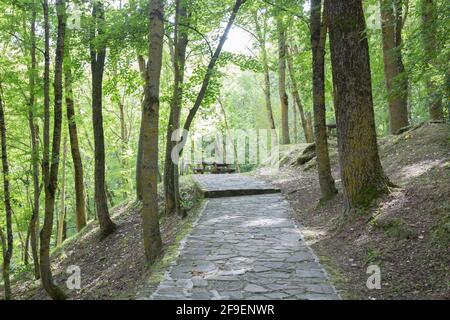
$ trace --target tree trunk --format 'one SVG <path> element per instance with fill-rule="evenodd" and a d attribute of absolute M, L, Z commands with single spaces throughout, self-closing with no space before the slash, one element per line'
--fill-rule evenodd
<path fill-rule="evenodd" d="M 138 141 L 137 157 L 136 160 L 136 174 L 135 178 L 136 182 L 136 196 L 137 200 L 142 200 L 142 186 L 141 182 L 142 172 L 142 163 L 143 151 L 142 147 L 143 127 L 141 124 Z M 138 55 L 138 64 L 142 79 L 146 82 L 146 63 L 144 58 L 142 55 Z M 143 106 L 144 98 L 142 102 L 141 118 L 143 118 Z M 144 97 L 145 99 L 145 84 L 143 87 Z"/>
<path fill-rule="evenodd" d="M 3 93 L 0 83 L 0 123 L 1 145 L 2 170 L 3 172 L 3 198 L 5 211 L 6 229 L 6 236 L 0 228 L 0 234 L 2 247 L 3 265 L 3 275 L 5 296 L 5 300 L 10 300 L 12 297 L 10 282 L 10 264 L 13 252 L 13 241 L 12 218 L 12 211 L 10 195 L 9 166 L 7 154 L 6 132 L 5 116 L 3 102 Z"/>
<path fill-rule="evenodd" d="M 65 78 L 65 97 L 70 143 L 74 172 L 74 180 L 76 203 L 76 228 L 79 233 L 86 225 L 86 208 L 84 184 L 83 172 L 83 168 L 78 137 L 78 131 L 76 121 L 74 102 L 73 98 L 71 64 L 70 63 L 70 47 L 68 47 L 66 51 L 64 72 Z"/>
<path fill-rule="evenodd" d="M 103 34 L 103 25 L 105 20 L 104 15 L 104 7 L 102 1 L 95 1 L 93 6 L 92 15 L 95 21 L 95 25 L 91 30 L 91 39 L 90 50 L 92 78 L 92 110 L 95 152 L 95 199 L 96 209 L 102 237 L 105 237 L 114 232 L 116 226 L 112 221 L 109 214 L 105 186 L 105 149 L 103 123 L 102 106 L 102 88 L 104 68 L 106 52 L 106 48 L 104 43 L 94 43 L 94 39 L 102 38 Z"/>
<path fill-rule="evenodd" d="M 36 101 L 35 94 L 35 87 L 37 67 L 36 52 L 36 12 L 35 3 L 33 0 L 32 9 L 32 15 L 30 35 L 30 46 L 31 68 L 29 71 L 29 85 L 30 95 L 29 99 L 28 122 L 30 131 L 32 152 L 33 189 L 33 194 L 32 215 L 30 221 L 29 232 L 34 268 L 34 274 L 36 279 L 40 278 L 39 269 L 39 257 L 38 253 L 39 241 L 38 235 L 39 231 L 39 220 L 40 198 L 40 189 L 39 180 L 40 176 L 39 167 L 39 128 L 35 121 L 35 105 Z"/>
<path fill-rule="evenodd" d="M 298 141 L 298 132 L 297 121 L 298 123 L 297 115 L 297 111 L 295 107 L 293 106 L 292 111 L 293 121 L 293 132 L 294 134 L 293 143 L 297 143 Z M 294 105 L 295 101 L 295 99 L 293 93 L 292 94 L 292 99 Z M 291 89 L 293 92 L 293 89 L 291 85 Z"/>
<path fill-rule="evenodd" d="M 280 17 L 277 20 L 278 48 L 279 78 L 279 91 L 281 110 L 281 127 L 282 133 L 281 140 L 281 144 L 290 144 L 289 129 L 289 117 L 288 100 L 288 96 L 286 92 L 286 29 Z"/>
<path fill-rule="evenodd" d="M 394 6 L 393 1 L 399 2 L 399 6 L 401 9 L 401 1 L 397 0 L 380 0 L 381 15 L 382 21 L 383 50 L 385 78 L 388 97 L 389 109 L 390 133 L 395 134 L 399 129 L 408 125 L 408 103 L 407 99 L 408 85 L 407 79 L 402 60 L 401 47 L 402 43 L 401 36 L 402 17 L 401 12 L 394 14 Z"/>
<path fill-rule="evenodd" d="M 421 0 L 422 28 L 422 34 L 425 56 L 426 61 L 427 59 L 427 66 L 429 70 L 432 67 L 437 67 L 437 49 L 436 36 L 437 32 L 436 23 L 436 3 L 432 0 Z M 429 112 L 431 120 L 443 120 L 443 115 L 442 98 L 439 90 L 438 85 L 431 75 L 427 73 L 426 80 L 427 93 L 429 101 Z"/>
<path fill-rule="evenodd" d="M 64 235 L 65 215 L 66 212 L 65 207 L 65 186 L 66 188 L 65 179 L 66 175 L 65 170 L 67 155 L 67 140 L 66 135 L 64 135 L 63 146 L 63 153 L 61 169 L 62 171 L 61 179 L 60 198 L 60 211 L 58 219 L 57 232 L 57 246 L 60 246 L 62 244 Z"/>
<path fill-rule="evenodd" d="M 184 80 L 184 72 L 186 57 L 186 49 L 188 41 L 188 34 L 186 26 L 188 23 L 187 19 L 186 0 L 176 0 L 176 11 L 174 37 L 175 48 L 174 51 L 174 85 L 170 111 L 169 121 L 167 131 L 165 156 L 164 175 L 165 207 L 166 214 L 180 213 L 180 200 L 178 184 L 179 177 L 178 170 L 178 161 L 174 162 L 175 159 L 172 159 L 171 154 L 178 141 L 172 141 L 172 135 L 175 130 L 179 129 L 183 90 L 182 87 Z"/>
<path fill-rule="evenodd" d="M 330 200 L 337 192 L 331 170 L 328 147 L 327 136 L 325 100 L 325 76 L 324 65 L 325 47 L 327 32 L 327 27 L 326 14 L 328 3 L 324 3 L 324 11 L 323 18 L 321 18 L 321 0 L 312 0 L 311 5 L 311 37 L 313 64 L 313 99 L 314 121 L 314 129 L 316 145 L 317 163 L 319 182 L 321 190 L 321 200 Z"/>
<path fill-rule="evenodd" d="M 121 180 L 122 196 L 125 201 L 128 197 L 128 175 L 127 171 L 128 165 L 128 158 L 126 154 L 127 150 L 128 137 L 126 124 L 125 111 L 125 107 L 122 99 L 119 104 L 119 115 L 120 125 L 121 131 L 120 129 L 121 147 L 121 156 L 119 160 L 122 167 Z"/>
<path fill-rule="evenodd" d="M 375 127 L 368 46 L 368 42 L 365 33 L 366 28 L 361 0 L 350 0 L 346 1 L 329 1 L 329 15 L 331 55 L 336 104 L 335 109 L 337 123 L 338 143 L 341 176 L 347 209 L 363 206 L 368 206 L 380 193 L 388 191 L 389 181 L 383 172 L 379 157 Z"/>
<path fill-rule="evenodd" d="M 154 263 L 160 253 L 162 243 L 159 226 L 159 217 L 157 196 L 158 164 L 158 133 L 159 109 L 160 103 L 159 99 L 160 81 L 162 62 L 163 41 L 164 31 L 164 9 L 162 0 L 152 0 L 150 4 L 149 25 L 149 60 L 147 66 L 145 96 L 143 106 L 143 116 L 141 124 L 143 128 L 143 133 L 142 146 L 143 150 L 142 169 L 142 176 L 141 176 L 143 204 L 142 213 L 144 247 L 147 266 L 149 266 Z"/>
<path fill-rule="evenodd" d="M 259 22 L 259 18 L 256 12 L 254 14 L 255 27 L 260 49 L 261 58 L 264 70 L 264 89 L 266 110 L 267 114 L 268 122 L 270 129 L 276 130 L 271 100 L 271 93 L 270 74 L 267 55 L 266 42 L 267 19 L 265 15 L 263 18 L 263 27 L 261 27 Z"/>
<path fill-rule="evenodd" d="M 299 90 L 298 89 L 298 85 L 295 73 L 295 69 L 294 69 L 292 56 L 293 54 L 293 50 L 288 50 L 287 60 L 290 77 L 292 85 L 292 93 L 296 104 L 299 110 L 301 121 L 302 126 L 304 133 L 306 143 L 313 143 L 314 141 L 313 135 L 310 134 L 312 133 L 308 130 L 306 116 L 305 118 L 304 108 L 300 98 Z"/>
<path fill-rule="evenodd" d="M 45 182 L 45 210 L 44 223 L 40 235 L 40 268 L 41 280 L 44 288 L 52 299 L 65 299 L 66 295 L 54 282 L 51 271 L 50 250 L 50 243 L 52 231 L 55 201 L 55 197 L 57 186 L 60 148 L 61 140 L 62 112 L 62 72 L 64 53 L 65 15 L 65 0 L 57 0 L 56 5 L 58 20 L 57 38 L 55 59 L 54 96 L 54 121 L 51 166 L 46 168 L 45 172 L 48 176 L 44 178 Z M 44 0 L 44 16 L 48 18 L 48 5 L 47 0 Z M 45 115 L 46 120 L 50 118 L 50 115 Z M 45 24 L 48 28 L 48 19 Z M 48 123 L 45 127 L 49 127 Z"/>

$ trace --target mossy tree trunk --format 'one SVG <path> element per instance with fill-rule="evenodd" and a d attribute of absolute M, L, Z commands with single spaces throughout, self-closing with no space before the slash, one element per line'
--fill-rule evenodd
<path fill-rule="evenodd" d="M 318 174 L 322 200 L 327 200 L 333 197 L 337 192 L 331 170 L 328 147 L 326 121 L 325 98 L 325 76 L 324 65 L 325 47 L 327 31 L 326 11 L 328 6 L 325 2 L 323 18 L 321 12 L 322 0 L 312 0 L 311 5 L 311 37 L 313 64 L 313 98 L 314 120 L 314 128 L 316 147 Z"/>
<path fill-rule="evenodd" d="M 58 22 L 54 74 L 54 109 L 53 134 L 51 163 L 44 163 L 44 168 L 45 212 L 44 221 L 40 236 L 40 272 L 42 285 L 52 299 L 61 300 L 66 298 L 65 294 L 54 282 L 51 269 L 50 250 L 50 242 L 52 233 L 58 177 L 59 160 L 61 143 L 62 115 L 62 81 L 64 53 L 64 40 L 66 23 L 65 20 L 65 0 L 57 0 L 56 6 Z M 48 34 L 48 4 L 46 0 L 44 2 L 44 13 L 46 30 L 45 32 L 47 38 Z M 49 113 L 44 118 L 50 119 Z M 43 81 L 50 81 L 46 77 Z M 49 108 L 47 108 L 46 112 L 50 112 Z M 49 136 L 49 132 L 44 133 Z M 48 129 L 49 125 L 44 126 Z M 49 150 L 49 146 L 45 147 Z"/>
<path fill-rule="evenodd" d="M 428 71 L 433 67 L 437 67 L 437 43 L 436 39 L 437 29 L 436 18 L 437 14 L 436 9 L 436 2 L 432 0 L 421 0 L 422 28 L 422 36 L 426 62 Z M 431 74 L 426 74 L 426 83 L 429 107 L 430 120 L 443 120 L 443 115 L 442 98 L 436 80 L 434 80 Z"/>
<path fill-rule="evenodd" d="M 368 43 L 365 33 L 366 28 L 361 0 L 350 0 L 346 1 L 330 1 L 328 15 L 331 50 L 332 69 L 336 104 L 335 109 L 337 123 L 338 143 L 341 176 L 347 208 L 351 208 L 369 205 L 376 196 L 383 192 L 387 192 L 390 183 L 383 171 L 379 157 L 375 127 Z"/>
<path fill-rule="evenodd" d="M 39 127 L 35 121 L 36 115 L 36 96 L 35 92 L 36 88 L 37 65 L 36 52 L 36 4 L 33 0 L 32 7 L 32 15 L 30 27 L 30 53 L 31 63 L 29 71 L 29 87 L 30 93 L 29 100 L 28 121 L 30 132 L 31 142 L 32 160 L 33 182 L 33 195 L 32 214 L 29 227 L 30 239 L 34 268 L 34 274 L 36 279 L 39 279 L 40 275 L 39 270 L 39 256 L 38 252 L 39 242 L 39 222 L 40 196 L 41 190 L 39 181 L 40 177 L 39 165 L 40 161 L 39 156 Z M 26 253 L 28 250 L 28 240 L 26 243 Z M 27 252 L 25 258 L 27 259 Z"/>
<path fill-rule="evenodd" d="M 65 80 L 65 99 L 67 112 L 67 118 L 69 133 L 71 153 L 74 171 L 74 181 L 76 204 L 76 215 L 75 213 L 77 232 L 81 231 L 86 225 L 86 206 L 84 182 L 83 171 L 83 166 L 82 162 L 78 136 L 78 130 L 76 120 L 72 86 L 72 75 L 70 61 L 70 47 L 66 47 L 66 53 L 64 70 Z"/>
<path fill-rule="evenodd" d="M 91 28 L 90 51 L 92 79 L 92 115 L 94 136 L 95 154 L 95 201 L 97 214 L 99 222 L 101 235 L 104 237 L 114 232 L 116 226 L 112 221 L 109 214 L 106 191 L 105 180 L 105 148 L 103 124 L 102 101 L 103 92 L 102 88 L 106 51 L 106 46 L 102 37 L 104 33 L 104 6 L 101 0 L 93 2 L 92 15 L 94 22 Z M 96 43 L 96 39 L 101 39 L 102 43 Z"/>
<path fill-rule="evenodd" d="M 277 21 L 276 23 L 277 27 L 278 43 L 278 61 L 279 91 L 281 111 L 281 144 L 290 144 L 289 127 L 289 117 L 288 96 L 286 92 L 286 52 L 287 54 L 286 45 L 286 30 L 285 26 L 281 17 L 277 17 Z"/>
<path fill-rule="evenodd" d="M 143 117 L 141 123 L 143 136 L 142 137 L 142 149 L 143 153 L 142 164 L 142 174 L 141 178 L 143 206 L 142 210 L 143 232 L 143 238 L 146 261 L 148 266 L 154 263 L 160 253 L 162 243 L 159 226 L 158 196 L 157 194 L 158 172 L 158 150 L 159 112 L 160 102 L 159 97 L 164 30 L 164 9 L 162 0 L 152 0 L 150 4 L 149 25 L 149 59 L 147 65 L 145 95 L 143 106 Z"/>
<path fill-rule="evenodd" d="M 12 211 L 10 194 L 9 171 L 9 166 L 7 152 L 5 114 L 4 109 L 2 88 L 0 82 L 0 127 L 1 149 L 2 168 L 3 176 L 3 199 L 5 212 L 6 228 L 6 234 L 1 230 L 2 226 L 0 226 L 0 237 L 2 249 L 3 265 L 3 279 L 4 283 L 5 299 L 8 300 L 12 299 L 12 296 L 10 282 L 10 265 L 13 253 L 13 241 L 12 218 Z"/>
<path fill-rule="evenodd" d="M 170 110 L 169 121 L 167 131 L 165 156 L 164 175 L 165 207 L 165 212 L 168 214 L 180 213 L 180 206 L 179 183 L 178 162 L 174 162 L 171 155 L 172 151 L 178 142 L 172 140 L 172 135 L 175 130 L 179 129 L 183 92 L 184 73 L 186 57 L 186 50 L 188 42 L 188 33 L 187 29 L 188 21 L 188 17 L 186 5 L 186 0 L 176 0 L 176 9 L 174 39 L 175 46 L 174 53 L 174 85 Z"/>
<path fill-rule="evenodd" d="M 401 32 L 403 23 L 402 10 L 402 1 L 398 0 L 380 0 L 382 27 L 384 66 L 386 87 L 388 96 L 389 112 L 389 125 L 391 134 L 395 134 L 399 129 L 408 126 L 408 81 L 403 62 L 401 50 L 402 43 Z"/>

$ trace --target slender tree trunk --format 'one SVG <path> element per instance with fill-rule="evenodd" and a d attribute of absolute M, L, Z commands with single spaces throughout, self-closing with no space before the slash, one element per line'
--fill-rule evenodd
<path fill-rule="evenodd" d="M 324 12 L 322 20 L 321 15 L 322 0 L 312 0 L 311 5 L 311 37 L 313 64 L 313 98 L 314 120 L 318 175 L 321 192 L 321 200 L 328 200 L 334 196 L 337 192 L 331 172 L 327 138 L 325 97 L 325 81 L 324 60 L 327 29 L 326 12 L 328 4 L 324 3 Z"/>
<path fill-rule="evenodd" d="M 136 196 L 137 200 L 142 200 L 142 186 L 141 182 L 142 172 L 142 164 L 143 150 L 142 146 L 143 142 L 143 127 L 141 124 L 138 141 L 138 146 L 136 162 L 136 174 L 135 178 L 136 182 Z M 146 63 L 144 58 L 142 55 L 138 55 L 138 63 L 140 72 L 142 77 L 145 82 L 146 79 Z M 145 84 L 143 90 L 144 94 L 144 98 L 142 102 L 141 118 L 143 118 L 143 112 L 144 108 L 143 104 L 145 97 Z"/>
<path fill-rule="evenodd" d="M 436 23 L 436 3 L 432 0 L 421 0 L 422 26 L 422 35 L 424 47 L 425 57 L 427 61 L 428 70 L 431 67 L 437 67 L 437 49 L 436 36 L 437 32 Z M 443 120 L 443 115 L 442 98 L 437 83 L 429 73 L 426 77 L 427 94 L 429 99 L 429 112 L 431 120 Z"/>
<path fill-rule="evenodd" d="M 0 83 L 0 124 L 1 146 L 2 169 L 3 173 L 3 198 L 5 211 L 6 229 L 6 236 L 0 226 L 0 234 L 2 247 L 3 267 L 3 274 L 5 297 L 6 301 L 12 299 L 12 296 L 10 282 L 10 267 L 13 251 L 13 241 L 12 218 L 12 211 L 10 195 L 10 187 L 9 166 L 7 153 L 6 134 L 6 129 L 4 108 L 3 101 L 3 94 Z"/>
<path fill-rule="evenodd" d="M 304 132 L 305 140 L 308 144 L 314 142 L 314 139 L 307 127 L 307 122 L 304 111 L 304 108 L 300 98 L 299 90 L 298 89 L 298 85 L 293 64 L 292 53 L 293 55 L 293 50 L 288 50 L 287 60 L 290 77 L 292 85 L 292 93 L 296 104 L 299 110 L 301 121 L 302 127 Z"/>
<path fill-rule="evenodd" d="M 104 13 L 104 7 L 102 1 L 95 1 L 92 10 L 92 15 L 95 21 L 95 25 L 91 30 L 91 40 L 90 49 L 91 61 L 92 83 L 92 107 L 95 153 L 95 197 L 96 209 L 102 237 L 106 237 L 114 231 L 116 227 L 109 215 L 105 185 L 105 148 L 103 124 L 102 103 L 102 88 L 106 51 L 106 47 L 104 43 L 94 43 L 94 39 L 98 39 L 102 37 L 103 33 L 103 25 L 105 20 Z"/>
<path fill-rule="evenodd" d="M 279 91 L 281 110 L 281 129 L 282 133 L 281 142 L 283 144 L 290 144 L 289 129 L 289 117 L 288 100 L 288 96 L 286 92 L 286 52 L 287 54 L 286 45 L 286 29 L 280 17 L 277 20 L 278 48 L 279 60 L 278 59 L 279 67 Z"/>
<path fill-rule="evenodd" d="M 363 206 L 368 206 L 380 193 L 388 191 L 388 186 L 392 185 L 384 174 L 380 161 L 378 151 L 374 117 L 368 45 L 367 37 L 364 32 L 366 28 L 361 0 L 349 0 L 345 1 L 329 1 L 329 16 L 331 55 L 336 104 L 335 108 L 337 124 L 338 142 L 341 176 L 347 208 Z"/>
<path fill-rule="evenodd" d="M 162 243 L 159 226 L 159 217 L 157 196 L 158 164 L 158 134 L 159 108 L 160 104 L 159 97 L 162 62 L 163 41 L 164 31 L 164 9 L 162 0 L 152 0 L 150 4 L 149 25 L 149 61 L 147 65 L 146 83 L 143 116 L 141 125 L 143 128 L 143 134 L 142 145 L 143 149 L 142 170 L 142 186 L 143 206 L 142 211 L 143 231 L 144 247 L 147 266 L 149 266 L 154 263 L 160 253 Z"/>
<path fill-rule="evenodd" d="M 292 110 L 293 122 L 293 127 L 294 135 L 293 142 L 296 143 L 298 142 L 298 132 L 297 121 L 298 123 L 297 115 L 297 111 L 295 107 L 293 106 Z M 292 95 L 292 100 L 295 101 L 293 94 Z M 291 85 L 291 90 L 293 90 L 292 86 Z M 293 104 L 295 103 L 294 101 Z"/>
<path fill-rule="evenodd" d="M 265 15 L 263 18 L 263 26 L 261 27 L 257 13 L 255 11 L 254 15 L 255 27 L 260 49 L 260 53 L 263 66 L 264 70 L 264 89 L 266 110 L 270 129 L 275 130 L 275 123 L 273 113 L 271 98 L 271 94 L 270 73 L 269 69 L 267 53 L 266 44 L 266 39 L 267 19 Z"/>
<path fill-rule="evenodd" d="M 122 167 L 121 180 L 122 196 L 124 200 L 128 198 L 128 174 L 126 171 L 128 167 L 128 159 L 126 154 L 127 150 L 128 137 L 127 131 L 125 115 L 125 106 L 122 100 L 119 104 L 119 115 L 120 125 L 121 131 L 120 129 L 121 147 L 121 156 L 119 160 Z"/>
<path fill-rule="evenodd" d="M 79 233 L 86 225 L 86 205 L 83 172 L 83 168 L 79 144 L 78 131 L 76 121 L 72 84 L 72 75 L 70 61 L 70 47 L 67 47 L 64 68 L 65 82 L 65 99 L 67 111 L 67 116 L 71 151 L 74 173 L 74 182 L 76 202 L 76 228 Z"/>
<path fill-rule="evenodd" d="M 312 116 L 311 112 L 307 112 L 305 113 L 306 119 L 306 126 L 308 134 L 309 137 L 313 137 L 314 135 L 313 129 Z"/>
<path fill-rule="evenodd" d="M 67 155 L 67 140 L 66 135 L 64 135 L 63 146 L 63 153 L 61 169 L 62 171 L 61 177 L 60 198 L 60 210 L 58 219 L 57 234 L 57 246 L 61 245 L 63 241 L 64 234 L 65 216 L 66 211 L 65 208 L 65 188 L 66 186 L 65 181 L 66 175 L 65 171 Z"/>
<path fill-rule="evenodd" d="M 383 50 L 384 60 L 384 66 L 386 86 L 388 95 L 390 128 L 390 133 L 395 134 L 399 129 L 408 125 L 408 113 L 407 88 L 408 84 L 402 60 L 401 47 L 402 42 L 401 39 L 402 14 L 394 14 L 394 5 L 393 1 L 400 2 L 399 6 L 401 7 L 401 1 L 397 0 L 380 0 L 381 15 L 382 21 Z"/>
<path fill-rule="evenodd" d="M 167 131 L 165 156 L 164 175 L 165 207 L 166 214 L 180 213 L 180 200 L 178 184 L 179 177 L 178 170 L 178 161 L 174 162 L 171 156 L 172 151 L 178 142 L 172 140 L 173 131 L 179 129 L 183 90 L 182 87 L 184 80 L 184 72 L 186 57 L 186 49 L 188 41 L 188 34 L 186 26 L 188 23 L 188 18 L 186 6 L 186 0 L 176 0 L 176 11 L 174 37 L 175 48 L 174 51 L 174 85 L 168 126 Z"/>
<path fill-rule="evenodd" d="M 32 7 L 32 15 L 30 35 L 30 46 L 31 68 L 29 71 L 29 85 L 30 95 L 29 99 L 28 122 L 30 131 L 32 151 L 33 190 L 33 196 L 32 213 L 29 230 L 31 247 L 34 267 L 34 274 L 36 279 L 40 278 L 39 269 L 39 236 L 38 238 L 39 230 L 40 191 L 39 178 L 40 178 L 39 165 L 39 128 L 35 121 L 35 87 L 37 67 L 36 52 L 36 10 L 35 3 L 33 0 Z"/>
<path fill-rule="evenodd" d="M 61 138 L 62 116 L 62 79 L 64 54 L 65 18 L 65 0 L 57 0 L 56 6 L 58 21 L 54 75 L 54 120 L 51 167 L 47 164 L 45 172 L 47 177 L 44 176 L 45 184 L 45 212 L 44 223 L 40 235 L 40 268 L 41 280 L 44 288 L 52 299 L 60 300 L 66 298 L 65 294 L 54 282 L 51 270 L 50 251 L 50 242 L 52 233 L 55 202 L 55 198 L 58 180 L 58 172 Z M 48 15 L 47 0 L 44 0 L 44 16 L 46 11 Z M 49 114 L 44 117 L 50 119 Z M 48 19 L 45 24 L 48 28 Z"/>
<path fill-rule="evenodd" d="M 203 80 L 201 88 L 197 96 L 193 106 L 190 110 L 187 117 L 183 128 L 188 132 L 195 116 L 203 100 L 207 90 L 211 76 L 213 75 L 214 69 L 230 30 L 233 24 L 236 17 L 237 13 L 242 5 L 247 0 L 236 0 L 230 16 L 226 27 L 219 41 L 219 43 L 208 65 L 206 73 Z"/>

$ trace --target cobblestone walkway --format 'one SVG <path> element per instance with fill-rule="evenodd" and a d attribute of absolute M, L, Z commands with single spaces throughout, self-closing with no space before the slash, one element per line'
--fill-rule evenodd
<path fill-rule="evenodd" d="M 289 205 L 279 193 L 239 196 L 209 199 L 200 217 L 193 227 L 192 231 L 182 244 L 182 248 L 177 261 L 173 264 L 150 299 L 316 299 L 339 299 L 334 289 L 330 284 L 326 274 L 309 247 L 305 245 L 297 228 L 289 216 Z M 215 186 L 222 188 L 225 184 L 238 178 L 238 175 L 214 175 L 201 177 L 203 179 L 212 179 L 209 185 L 213 190 Z M 243 189 L 253 187 L 249 180 L 247 185 L 240 185 Z"/>

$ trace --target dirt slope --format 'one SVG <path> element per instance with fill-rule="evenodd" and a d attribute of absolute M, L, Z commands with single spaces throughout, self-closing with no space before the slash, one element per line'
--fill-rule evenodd
<path fill-rule="evenodd" d="M 80 235 L 67 240 L 62 247 L 56 249 L 52 254 L 54 278 L 62 288 L 66 288 L 65 283 L 69 275 L 66 271 L 69 266 L 74 265 L 79 266 L 81 271 L 81 290 L 65 290 L 68 294 L 70 299 L 133 299 L 142 287 L 146 284 L 151 272 L 145 269 L 140 210 L 140 204 L 133 202 L 121 204 L 112 210 L 113 219 L 118 225 L 117 231 L 103 240 L 99 240 L 97 222 L 91 222 Z M 14 278 L 12 291 L 15 299 L 48 299 L 47 293 L 41 288 L 40 281 L 34 280 L 31 272 L 24 272 Z M 160 221 L 163 240 L 163 256 L 176 243 L 178 235 L 192 220 L 188 213 L 188 218 L 183 219 L 177 216 L 162 216 Z M 196 191 L 192 179 L 181 179 L 181 190 L 182 200 L 185 208 L 193 208 L 199 196 Z M 163 199 L 161 195 L 159 199 L 161 212 L 163 208 Z M 3 290 L 0 286 L 0 301 L 2 298 Z"/>
<path fill-rule="evenodd" d="M 444 124 L 428 124 L 398 136 L 391 136 L 379 140 L 381 158 L 386 173 L 393 182 L 400 187 L 375 202 L 372 208 L 343 217 L 343 203 L 342 192 L 333 200 L 324 205 L 318 205 L 320 193 L 314 160 L 301 166 L 284 165 L 278 175 L 261 174 L 263 178 L 271 181 L 280 187 L 294 208 L 296 218 L 304 227 L 305 236 L 328 269 L 336 285 L 344 298 L 368 299 L 450 299 L 450 143 L 449 126 Z M 369 265 L 378 265 L 381 272 L 381 289 L 367 290 L 366 283 L 369 276 L 366 272 Z M 331 141 L 333 173 L 340 191 L 339 170 L 335 142 Z M 296 152 L 297 158 L 300 153 L 297 148 Z"/>

